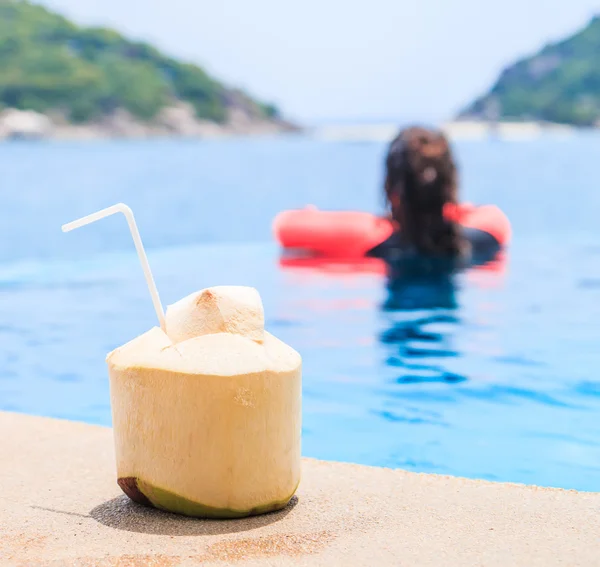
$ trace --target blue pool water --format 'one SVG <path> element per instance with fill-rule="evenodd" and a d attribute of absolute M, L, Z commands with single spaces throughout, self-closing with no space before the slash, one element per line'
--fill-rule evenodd
<path fill-rule="evenodd" d="M 302 138 L 228 141 L 61 144 L 4 144 L 0 148 L 0 409 L 110 425 L 110 409 L 104 354 L 155 324 L 154 314 L 123 218 L 116 217 L 67 235 L 60 233 L 60 224 L 121 200 L 134 208 L 165 305 L 203 286 L 242 283 L 258 287 L 264 300 L 269 330 L 300 351 L 304 359 L 304 455 L 446 474 L 600 491 L 600 198 L 596 164 L 600 150 L 600 136 L 590 134 L 528 142 L 464 142 L 456 144 L 466 200 L 498 203 L 513 221 L 514 239 L 508 259 L 499 271 L 472 271 L 425 289 L 414 282 L 400 282 L 400 291 L 390 298 L 383 276 L 368 271 L 280 267 L 278 250 L 270 237 L 270 222 L 277 210 L 312 203 L 325 208 L 380 210 L 381 164 L 385 146 L 374 143 L 327 143 Z M 404 297 L 435 297 L 435 303 L 412 311 L 395 309 Z"/>

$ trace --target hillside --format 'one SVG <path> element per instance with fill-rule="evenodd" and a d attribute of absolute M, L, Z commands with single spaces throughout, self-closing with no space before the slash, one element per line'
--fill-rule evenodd
<path fill-rule="evenodd" d="M 476 119 L 497 118 L 504 120 L 527 120 L 544 121 L 582 126 L 600 125 L 600 16 L 597 16 L 581 31 L 561 41 L 548 45 L 536 54 L 521 60 L 505 69 L 490 91 L 471 104 L 460 114 L 460 118 L 472 118 Z"/>
<path fill-rule="evenodd" d="M 99 123 L 116 114 L 138 124 L 161 122 L 165 115 L 181 122 L 189 119 L 223 125 L 241 118 L 247 122 L 278 122 L 278 110 L 272 105 L 259 102 L 240 91 L 227 87 L 196 65 L 179 61 L 162 53 L 149 44 L 129 40 L 111 29 L 79 27 L 63 17 L 24 0 L 0 0 L 0 108 L 34 111 L 44 114 L 61 123 Z"/>

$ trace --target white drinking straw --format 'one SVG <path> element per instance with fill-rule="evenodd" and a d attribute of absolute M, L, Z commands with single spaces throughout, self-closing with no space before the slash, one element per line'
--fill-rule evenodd
<path fill-rule="evenodd" d="M 161 328 L 165 331 L 165 316 L 156 285 L 153 277 L 132 210 L 125 204 L 119 203 L 66 224 L 62 226 L 62 232 L 68 232 L 94 222 L 111 215 L 118 213 L 123 213 L 127 220 L 130 230 L 142 267 L 153 303 Z"/>

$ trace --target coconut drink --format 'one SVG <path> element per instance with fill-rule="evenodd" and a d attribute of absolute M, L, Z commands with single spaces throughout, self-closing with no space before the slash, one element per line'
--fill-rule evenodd
<path fill-rule="evenodd" d="M 113 351 L 107 356 L 115 446 L 118 484 L 132 500 L 164 510 L 190 516 L 210 518 L 235 518 L 275 511 L 286 506 L 296 491 L 300 478 L 301 403 L 301 358 L 297 352 L 265 330 L 262 300 L 256 289 L 239 286 L 221 286 L 198 291 L 171 305 L 164 315 L 143 250 L 131 211 L 119 209 L 103 214 L 126 213 L 146 275 L 160 324 Z M 97 219 L 100 212 L 63 227 L 67 231 Z"/>

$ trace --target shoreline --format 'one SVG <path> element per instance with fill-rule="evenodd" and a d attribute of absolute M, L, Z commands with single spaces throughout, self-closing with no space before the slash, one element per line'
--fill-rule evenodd
<path fill-rule="evenodd" d="M 165 108 L 153 122 L 142 122 L 124 110 L 119 110 L 94 122 L 83 124 L 68 123 L 61 115 L 47 115 L 34 112 L 6 109 L 0 113 L 0 141 L 26 140 L 71 141 L 171 140 L 206 140 L 282 136 L 294 134 L 321 141 L 364 142 L 390 142 L 403 125 L 395 122 L 360 123 L 326 123 L 316 126 L 300 126 L 282 119 L 270 119 L 258 118 L 241 111 L 232 110 L 226 122 L 219 123 L 198 119 L 190 105 L 181 105 Z M 554 123 L 501 121 L 496 123 L 477 120 L 457 120 L 442 123 L 437 126 L 453 141 L 477 141 L 493 139 L 507 141 L 530 141 L 546 136 L 565 138 L 585 132 L 600 132 L 598 127 L 586 128 Z"/>
<path fill-rule="evenodd" d="M 175 106 L 164 108 L 153 121 L 143 122 L 126 111 L 121 109 L 88 123 L 76 124 L 68 122 L 60 113 L 44 114 L 29 110 L 23 111 L 11 108 L 0 111 L 0 141 L 25 140 L 50 140 L 73 141 L 104 140 L 135 140 L 169 138 L 182 139 L 216 139 L 237 136 L 264 136 L 298 132 L 303 130 L 298 126 L 282 119 L 267 119 L 253 115 L 240 109 L 231 109 L 225 122 L 219 123 L 197 118 L 193 106 L 183 103 Z"/>
<path fill-rule="evenodd" d="M 5 466 L 0 468 L 0 483 L 4 488 L 0 506 L 0 559 L 3 565 L 42 567 L 74 566 L 117 567 L 128 565 L 184 566 L 233 564 L 242 566 L 381 565 L 411 564 L 416 566 L 455 565 L 596 565 L 600 556 L 600 493 L 500 483 L 317 460 L 304 458 L 301 484 L 296 497 L 284 511 L 240 520 L 212 521 L 191 519 L 132 504 L 116 485 L 112 429 L 83 423 L 0 412 L 0 448 Z"/>
<path fill-rule="evenodd" d="M 525 141 L 534 140 L 544 136 L 570 137 L 582 132 L 600 132 L 600 128 L 583 128 L 560 124 L 551 124 L 536 122 L 505 122 L 491 123 L 483 121 L 449 121 L 437 125 L 452 141 L 478 141 L 490 139 L 498 139 L 508 141 Z M 394 138 L 402 126 L 394 123 L 356 124 L 323 125 L 312 130 L 315 137 L 324 141 L 381 141 L 389 142 Z"/>

